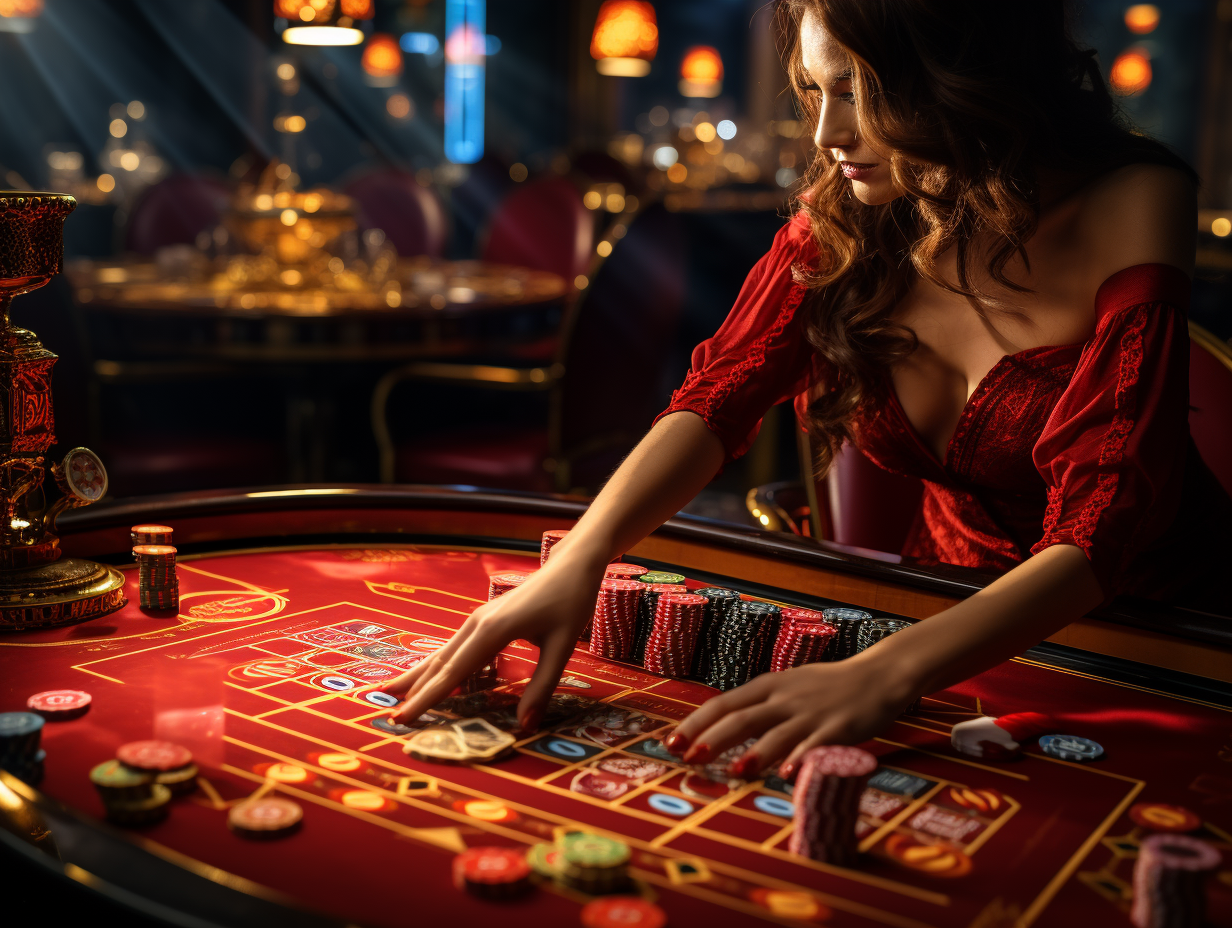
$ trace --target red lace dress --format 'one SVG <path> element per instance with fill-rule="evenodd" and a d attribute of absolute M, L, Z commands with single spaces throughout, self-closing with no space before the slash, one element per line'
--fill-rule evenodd
<path fill-rule="evenodd" d="M 1232 503 L 1201 460 L 1188 434 L 1188 278 L 1168 265 L 1148 264 L 1122 270 L 1103 283 L 1096 296 L 1097 330 L 1087 343 L 1031 348 L 999 359 L 969 398 L 943 460 L 938 460 L 912 427 L 887 378 L 886 401 L 856 421 L 856 445 L 871 461 L 890 471 L 923 478 L 923 503 L 902 554 L 927 563 L 944 563 L 1003 571 L 1054 544 L 1073 544 L 1085 552 L 1106 594 L 1127 593 L 1205 605 L 1228 598 L 1215 584 L 1216 562 L 1232 557 Z M 748 276 L 733 310 L 715 336 L 694 349 L 691 369 L 663 415 L 683 410 L 695 412 L 722 441 L 730 461 L 747 451 L 769 407 L 802 394 L 826 372 L 804 336 L 803 288 L 792 280 L 791 266 L 816 259 L 807 220 L 801 213 L 778 234 L 773 246 Z"/>

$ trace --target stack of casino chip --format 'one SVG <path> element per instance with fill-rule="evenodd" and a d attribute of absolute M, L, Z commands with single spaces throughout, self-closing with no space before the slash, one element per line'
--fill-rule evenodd
<path fill-rule="evenodd" d="M 648 569 L 639 565 L 623 562 L 613 562 L 608 565 L 605 573 L 605 577 L 611 579 L 620 579 L 641 580 L 642 576 L 648 573 Z"/>
<path fill-rule="evenodd" d="M 664 593 L 688 593 L 687 587 L 681 582 L 653 580 L 647 581 L 645 577 L 655 577 L 664 575 L 654 572 L 647 572 L 638 580 L 646 586 L 642 596 L 636 620 L 633 645 L 630 659 L 635 663 L 644 664 L 647 644 L 653 628 L 658 599 Z"/>
<path fill-rule="evenodd" d="M 698 643 L 695 649 L 691 676 L 703 680 L 708 678 L 714 654 L 718 646 L 718 631 L 725 616 L 738 606 L 741 601 L 739 594 L 732 590 L 710 587 L 693 591 L 707 600 L 698 634 Z"/>
<path fill-rule="evenodd" d="M 493 600 L 519 586 L 529 578 L 530 572 L 515 572 L 511 571 L 494 574 L 489 576 L 489 582 L 488 601 Z"/>
<path fill-rule="evenodd" d="M 785 607 L 782 611 L 782 619 L 778 635 L 775 641 L 770 668 L 774 672 L 780 672 L 806 664 L 829 660 L 828 652 L 837 633 L 837 628 L 824 622 L 822 615 L 811 610 Z"/>
<path fill-rule="evenodd" d="M 544 531 L 541 537 L 540 560 L 540 567 L 546 564 L 551 552 L 552 548 L 558 543 L 568 534 L 568 530 L 559 529 Z"/>
<path fill-rule="evenodd" d="M 711 666 L 706 682 L 711 686 L 722 690 L 732 689 L 769 670 L 772 651 L 780 620 L 780 609 L 776 605 L 760 601 L 743 601 L 725 617 L 718 629 L 717 648 L 711 658 Z"/>
<path fill-rule="evenodd" d="M 864 610 L 842 607 L 832 607 L 821 610 L 826 623 L 834 626 L 837 631 L 832 648 L 832 660 L 841 660 L 851 657 L 860 650 L 860 633 L 865 623 L 872 620 L 872 615 Z"/>
<path fill-rule="evenodd" d="M 628 864 L 631 856 L 629 847 L 625 843 L 605 836 L 580 832 L 573 832 L 563 836 L 558 843 L 562 863 L 561 878 L 566 885 L 589 895 L 601 895 L 621 892 L 629 886 Z"/>
<path fill-rule="evenodd" d="M 903 619 L 877 618 L 863 623 L 860 630 L 857 650 L 862 651 L 866 649 L 889 635 L 909 627 L 912 623 Z"/>
<path fill-rule="evenodd" d="M 658 594 L 652 628 L 645 648 L 643 664 L 647 670 L 668 677 L 681 678 L 687 676 L 691 668 L 706 603 L 706 598 L 696 594 L 673 592 Z"/>
<path fill-rule="evenodd" d="M 140 607 L 161 610 L 178 609 L 179 601 L 179 589 L 175 566 L 176 548 L 169 545 L 137 545 L 132 550 L 138 564 Z"/>
<path fill-rule="evenodd" d="M 601 584 L 591 625 L 590 652 L 605 659 L 628 661 L 632 652 L 640 601 L 646 588 L 644 584 L 638 581 L 618 579 L 604 579 Z"/>
<path fill-rule="evenodd" d="M 41 715 L 29 712 L 0 713 L 0 767 L 28 784 L 35 785 L 41 781 L 44 774 L 44 762 L 47 753 L 40 748 L 41 735 L 45 722 Z"/>
<path fill-rule="evenodd" d="M 179 745 L 164 741 L 149 740 L 125 744 L 118 749 L 116 758 L 100 763 L 91 770 L 89 776 L 104 803 L 107 819 L 115 824 L 127 826 L 145 826 L 161 821 L 168 813 L 173 796 L 185 795 L 195 789 L 198 770 L 193 761 L 191 752 Z"/>
<path fill-rule="evenodd" d="M 793 830 L 789 844 L 789 851 L 817 861 L 839 866 L 852 866 L 859 848 L 856 833 L 860 800 L 868 780 L 879 766 L 875 756 L 859 748 L 846 746 L 824 746 L 811 749 L 804 756 L 792 795 L 794 806 Z"/>
<path fill-rule="evenodd" d="M 169 526 L 158 524 L 142 524 L 133 526 L 130 530 L 130 537 L 132 546 L 157 545 L 173 545 L 173 529 Z"/>
<path fill-rule="evenodd" d="M 523 851 L 512 847 L 492 846 L 470 848 L 455 857 L 452 869 L 455 886 L 481 898 L 497 901 L 515 898 L 531 888 L 531 868 Z"/>
<path fill-rule="evenodd" d="M 1205 882 L 1210 873 L 1221 866 L 1221 853 L 1206 842 L 1182 834 L 1154 834 L 1141 842 L 1133 873 L 1133 899 L 1130 915 L 1135 928 L 1197 928 L 1206 924 L 1205 912 L 1206 898 Z"/>

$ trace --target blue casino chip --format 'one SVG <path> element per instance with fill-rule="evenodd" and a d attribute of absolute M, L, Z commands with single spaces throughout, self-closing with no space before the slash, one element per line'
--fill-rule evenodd
<path fill-rule="evenodd" d="M 36 713 L 22 712 L 0 713 L 0 738 L 17 738 L 32 735 L 44 727 L 44 718 Z"/>
<path fill-rule="evenodd" d="M 1080 737 L 1061 734 L 1052 734 L 1043 736 L 1039 740 L 1039 745 L 1045 754 L 1058 759 L 1074 762 L 1088 762 L 1097 760 L 1103 757 L 1104 753 L 1103 747 L 1095 741 Z"/>

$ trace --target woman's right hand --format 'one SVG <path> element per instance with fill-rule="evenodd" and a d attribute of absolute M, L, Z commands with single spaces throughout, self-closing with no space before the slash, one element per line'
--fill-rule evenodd
<path fill-rule="evenodd" d="M 390 716 L 391 721 L 402 723 L 417 718 L 445 698 L 470 675 L 495 659 L 498 652 L 514 639 L 525 639 L 540 649 L 538 663 L 519 704 L 518 722 L 524 732 L 537 730 L 548 701 L 587 622 L 592 618 L 599 587 L 606 571 L 606 560 L 596 565 L 581 564 L 562 550 L 553 550 L 553 561 L 529 577 L 522 585 L 477 608 L 444 647 L 384 687 L 382 691 L 405 698 Z"/>

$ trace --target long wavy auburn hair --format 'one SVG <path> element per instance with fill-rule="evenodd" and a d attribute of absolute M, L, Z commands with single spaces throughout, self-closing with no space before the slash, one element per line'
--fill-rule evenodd
<path fill-rule="evenodd" d="M 1037 170 L 1043 164 L 1078 183 L 1132 162 L 1155 162 L 1193 171 L 1159 143 L 1137 134 L 1121 116 L 1090 50 L 1081 49 L 1069 35 L 1066 0 L 781 0 L 779 13 L 786 64 L 798 106 L 811 127 L 818 123 L 819 101 L 801 59 L 800 25 L 808 12 L 850 56 L 859 130 L 889 155 L 892 178 L 903 195 L 884 205 L 868 206 L 858 201 L 829 151 L 818 151 L 805 171 L 796 205 L 807 212 L 820 256 L 816 267 L 793 269 L 806 290 L 807 336 L 831 372 L 823 392 L 809 404 L 810 427 L 815 437 L 817 472 L 824 475 L 843 442 L 852 438 L 856 415 L 885 398 L 891 366 L 917 348 L 916 335 L 892 319 L 894 309 L 920 277 L 968 299 L 978 312 L 1015 311 L 973 283 L 972 267 L 979 261 L 990 280 L 1010 292 L 1025 290 L 1007 277 L 1006 268 L 1036 230 L 1041 206 Z M 957 283 L 942 278 L 937 260 L 952 248 L 957 258 Z"/>

